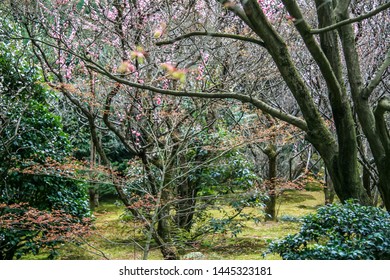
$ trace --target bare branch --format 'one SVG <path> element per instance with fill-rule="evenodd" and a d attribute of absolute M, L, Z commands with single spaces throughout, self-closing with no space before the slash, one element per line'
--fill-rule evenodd
<path fill-rule="evenodd" d="M 382 77 L 384 73 L 388 68 L 390 65 L 390 48 L 387 53 L 386 57 L 382 64 L 376 72 L 374 76 L 367 86 L 363 89 L 361 94 L 364 99 L 367 99 L 376 87 L 378 86 L 382 79 Z"/>
<path fill-rule="evenodd" d="M 211 32 L 206 31 L 204 32 L 193 32 L 179 36 L 171 40 L 157 42 L 156 45 L 159 46 L 171 44 L 184 39 L 196 36 L 205 36 L 223 38 L 228 38 L 236 40 L 244 41 L 254 43 L 263 47 L 265 47 L 264 42 L 261 40 L 256 39 L 248 37 L 246 37 L 234 34 L 221 33 Z"/>
<path fill-rule="evenodd" d="M 390 2 L 387 3 L 377 8 L 366 14 L 357 17 L 344 20 L 337 23 L 336 24 L 319 29 L 312 29 L 310 32 L 313 34 L 317 34 L 333 30 L 345 25 L 350 24 L 356 22 L 358 22 L 371 17 L 389 8 L 390 6 Z"/>

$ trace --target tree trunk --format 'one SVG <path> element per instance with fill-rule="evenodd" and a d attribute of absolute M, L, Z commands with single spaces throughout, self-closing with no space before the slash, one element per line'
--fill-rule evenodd
<path fill-rule="evenodd" d="M 176 224 L 179 228 L 183 229 L 189 232 L 191 230 L 194 214 L 196 203 L 196 184 L 190 182 L 188 178 L 184 183 L 179 185 L 177 190 L 178 202 L 176 206 L 176 214 L 175 218 Z"/>
<path fill-rule="evenodd" d="M 371 92 L 364 86 L 364 80 L 361 73 L 358 50 L 356 49 L 355 35 L 352 25 L 350 24 L 339 28 L 339 36 L 342 43 L 345 61 L 347 66 L 348 74 L 348 79 L 350 84 L 352 96 L 359 122 L 369 144 L 378 171 L 379 179 L 379 188 L 385 205 L 388 211 L 390 210 L 390 138 L 387 126 L 383 120 L 383 116 L 386 111 L 390 111 L 390 102 L 385 102 L 389 98 L 385 96 L 378 101 L 377 109 L 373 110 L 369 103 L 369 96 Z M 348 9 L 336 11 L 337 20 L 345 20 L 349 18 L 349 14 Z M 368 83 L 375 88 L 375 78 Z M 377 77 L 379 82 L 381 77 Z M 388 53 L 387 59 L 390 58 Z"/>
<path fill-rule="evenodd" d="M 265 150 L 264 148 L 264 153 L 267 155 L 268 159 L 268 168 L 269 166 L 268 175 L 268 179 L 270 183 L 267 192 L 269 198 L 266 202 L 265 213 L 266 214 L 265 219 L 267 221 L 276 221 L 276 191 L 277 161 L 277 157 L 276 146 L 273 144 L 269 144 Z"/>
<path fill-rule="evenodd" d="M 356 198 L 364 204 L 372 204 L 363 186 L 360 176 L 358 160 L 358 146 L 355 125 L 350 104 L 344 83 L 342 71 L 342 64 L 340 54 L 338 39 L 336 31 L 328 31 L 320 34 L 321 49 L 326 57 L 334 75 L 334 80 L 331 84 L 331 78 L 324 75 L 328 85 L 329 97 L 336 129 L 338 145 L 338 151 L 332 162 L 329 171 L 333 181 L 335 190 L 341 200 L 343 201 L 349 198 Z M 335 18 L 333 14 L 334 9 L 332 1 L 316 0 L 319 28 L 326 27 L 335 24 Z M 338 86 L 332 86 L 333 83 L 338 84 Z M 318 60 L 322 59 L 319 56 Z"/>
<path fill-rule="evenodd" d="M 161 206 L 158 210 L 157 208 L 158 214 L 157 233 L 159 242 L 160 250 L 165 260 L 175 260 L 179 259 L 176 247 L 173 244 L 171 235 L 172 231 L 172 226 L 170 222 L 170 213 L 169 209 L 164 202 L 168 202 L 169 195 L 167 190 L 162 190 L 161 201 Z"/>
<path fill-rule="evenodd" d="M 99 194 L 98 192 L 93 185 L 88 189 L 89 193 L 89 202 L 91 210 L 93 210 L 98 207 L 99 207 Z"/>
<path fill-rule="evenodd" d="M 380 162 L 378 167 L 379 179 L 379 188 L 383 202 L 383 203 L 387 210 L 388 211 L 390 212 L 390 160 L 385 158 L 384 158 L 382 162 Z"/>
<path fill-rule="evenodd" d="M 94 178 L 92 176 L 91 181 L 92 181 L 90 186 L 88 190 L 89 192 L 89 199 L 90 209 L 93 210 L 97 207 L 99 206 L 99 196 L 98 191 L 96 187 L 96 183 L 92 182 L 94 181 Z M 91 137 L 90 152 L 90 168 L 93 175 L 94 166 L 95 168 L 96 158 L 96 146 L 94 143 L 93 137 Z"/>
<path fill-rule="evenodd" d="M 325 179 L 326 185 L 324 189 L 325 199 L 325 205 L 332 204 L 334 200 L 335 194 L 333 183 L 326 169 L 325 174 Z"/>

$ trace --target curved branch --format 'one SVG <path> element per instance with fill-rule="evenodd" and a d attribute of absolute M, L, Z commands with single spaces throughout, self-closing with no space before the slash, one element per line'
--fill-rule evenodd
<path fill-rule="evenodd" d="M 390 65 L 390 48 L 388 51 L 385 59 L 377 71 L 372 79 L 369 83 L 362 91 L 362 97 L 365 99 L 367 99 L 373 91 L 379 84 L 381 81 L 383 75 L 387 69 Z"/>
<path fill-rule="evenodd" d="M 317 34 L 333 30 L 345 25 L 350 24 L 356 22 L 358 22 L 371 17 L 389 8 L 390 6 L 390 2 L 387 3 L 377 8 L 366 14 L 357 17 L 344 20 L 337 23 L 336 24 L 319 29 L 312 29 L 309 33 L 316 34 Z"/>
<path fill-rule="evenodd" d="M 156 43 L 157 46 L 172 44 L 178 41 L 188 38 L 196 36 L 207 36 L 211 37 L 228 38 L 236 40 L 244 41 L 254 43 L 263 47 L 265 47 L 265 45 L 263 41 L 252 38 L 233 34 L 222 33 L 210 32 L 206 31 L 204 32 L 193 32 L 179 36 L 171 40 L 161 41 Z"/>
<path fill-rule="evenodd" d="M 204 98 L 213 99 L 233 99 L 238 100 L 244 103 L 249 103 L 253 105 L 257 108 L 279 119 L 297 127 L 304 131 L 308 130 L 306 122 L 300 118 L 294 116 L 283 112 L 282 111 L 271 106 L 259 99 L 246 95 L 234 93 L 207 93 L 203 92 L 181 91 L 165 89 L 160 88 L 148 85 L 136 83 L 130 81 L 116 76 L 102 68 L 98 65 L 94 64 L 95 66 L 89 64 L 87 67 L 121 84 L 124 84 L 132 87 L 151 91 L 157 93 L 174 96 L 178 96 L 185 97 L 183 96 Z"/>

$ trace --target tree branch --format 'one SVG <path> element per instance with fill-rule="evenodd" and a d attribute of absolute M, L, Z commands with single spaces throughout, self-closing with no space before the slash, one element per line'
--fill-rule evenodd
<path fill-rule="evenodd" d="M 379 84 L 384 73 L 390 65 L 390 48 L 387 52 L 386 58 L 385 59 L 382 64 L 376 72 L 374 76 L 367 86 L 363 89 L 361 94 L 364 99 L 368 99 L 368 98 L 373 91 Z"/>
<path fill-rule="evenodd" d="M 157 42 L 156 45 L 159 46 L 171 44 L 184 39 L 196 36 L 207 36 L 211 37 L 228 38 L 236 40 L 244 41 L 254 43 L 263 47 L 265 47 L 264 43 L 262 40 L 258 40 L 253 38 L 232 34 L 223 33 L 219 33 L 204 31 L 206 32 L 193 32 L 179 36 L 171 40 Z"/>
<path fill-rule="evenodd" d="M 261 110 L 279 119 L 295 126 L 299 128 L 304 131 L 307 131 L 307 125 L 305 121 L 300 118 L 294 116 L 283 112 L 282 111 L 271 106 L 259 99 L 246 95 L 234 93 L 207 93 L 203 92 L 179 91 L 175 90 L 163 89 L 156 87 L 144 84 L 135 83 L 125 79 L 118 77 L 107 71 L 103 68 L 96 64 L 92 65 L 87 63 L 87 67 L 121 84 L 127 85 L 132 87 L 151 91 L 157 93 L 174 96 L 184 96 L 204 98 L 213 99 L 233 99 L 238 100 L 244 103 L 249 103 Z"/>
<path fill-rule="evenodd" d="M 357 17 L 344 20 L 341 21 L 333 25 L 325 27 L 326 28 L 316 29 L 312 29 L 310 32 L 313 34 L 317 34 L 333 30 L 345 25 L 350 24 L 356 22 L 358 22 L 371 17 L 389 8 L 390 6 L 390 2 L 387 3 L 377 8 L 366 14 Z"/>

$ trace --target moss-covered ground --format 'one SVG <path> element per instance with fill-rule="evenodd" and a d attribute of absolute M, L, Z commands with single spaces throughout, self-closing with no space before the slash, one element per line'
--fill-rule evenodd
<path fill-rule="evenodd" d="M 263 252 L 265 252 L 268 243 L 272 240 L 279 239 L 287 235 L 298 232 L 300 227 L 299 219 L 305 215 L 311 213 L 324 204 L 324 193 L 320 190 L 303 191 L 293 190 L 285 191 L 278 199 L 277 210 L 278 222 L 264 222 L 256 223 L 249 221 L 245 221 L 243 231 L 235 237 L 230 234 L 213 234 L 203 237 L 194 248 L 188 248 L 188 252 L 194 251 L 201 252 L 207 259 L 220 260 L 237 259 L 244 260 L 251 260 L 264 259 Z M 103 202 L 94 212 L 95 220 L 93 233 L 82 245 L 66 244 L 60 249 L 58 259 L 142 259 L 143 255 L 141 248 L 145 243 L 145 238 L 141 225 L 124 216 L 124 207 L 117 203 L 109 202 Z M 152 245 L 148 259 L 162 259 L 159 249 Z M 37 256 L 24 256 L 28 259 L 44 259 L 47 255 L 43 252 Z M 267 255 L 265 259 L 280 259 L 275 255 Z M 183 254 L 187 252 L 184 249 Z"/>

